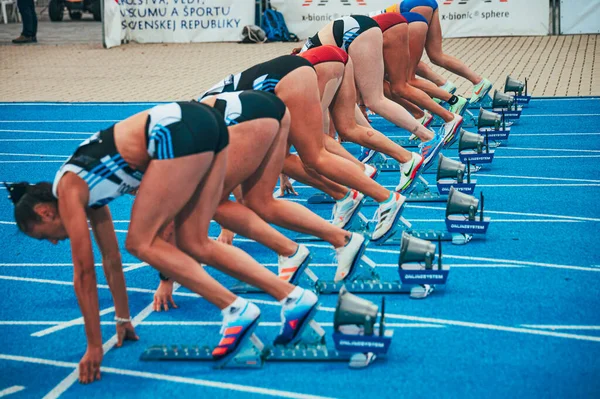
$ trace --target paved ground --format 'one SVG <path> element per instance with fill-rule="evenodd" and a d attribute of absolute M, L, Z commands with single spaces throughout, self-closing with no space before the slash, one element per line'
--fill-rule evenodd
<path fill-rule="evenodd" d="M 55 23 L 44 21 L 47 17 L 43 15 L 39 28 L 37 45 L 13 46 L 9 41 L 20 33 L 20 24 L 0 25 L 0 79 L 2 83 L 0 101 L 163 101 L 192 98 L 228 74 L 240 71 L 254 64 L 288 52 L 297 45 L 293 43 L 276 43 L 260 45 L 245 45 L 234 43 L 160 44 L 130 44 L 108 50 L 101 46 L 101 24 L 91 20 L 91 15 L 86 15 L 84 21 Z M 460 58 L 476 70 L 494 82 L 496 87 L 502 88 L 507 73 L 519 78 L 530 77 L 530 92 L 537 96 L 575 96 L 600 95 L 600 67 L 595 69 L 595 61 L 600 58 L 600 47 L 598 35 L 572 36 L 477 38 L 469 39 L 446 39 L 445 51 Z M 461 93 L 470 95 L 470 83 L 453 77 Z"/>

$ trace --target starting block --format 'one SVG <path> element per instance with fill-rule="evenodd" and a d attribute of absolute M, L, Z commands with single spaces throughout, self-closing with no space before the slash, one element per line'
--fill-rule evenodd
<path fill-rule="evenodd" d="M 408 137 L 396 138 L 390 138 L 393 142 L 405 148 L 418 148 L 418 147 L 421 142 L 421 140 L 417 138 L 415 139 L 411 139 L 410 136 L 406 136 Z"/>
<path fill-rule="evenodd" d="M 384 324 L 384 301 L 382 301 L 379 329 L 374 328 L 379 310 L 375 304 L 350 293 L 346 290 L 341 290 L 334 316 L 334 332 L 333 337 L 335 348 L 327 346 L 324 329 L 312 318 L 306 325 L 294 344 L 265 346 L 255 333 L 258 322 L 248 331 L 236 351 L 217 361 L 212 358 L 212 347 L 195 345 L 158 345 L 147 348 L 139 358 L 144 361 L 173 361 L 180 360 L 213 362 L 214 369 L 243 368 L 262 368 L 265 362 L 296 362 L 300 361 L 323 362 L 348 362 L 350 368 L 364 368 L 373 363 L 377 356 L 386 354 L 390 348 L 393 330 L 386 330 Z"/>
<path fill-rule="evenodd" d="M 492 111 L 502 114 L 502 120 L 512 120 L 514 124 L 520 119 L 522 111 L 522 107 L 517 104 L 514 98 L 514 96 L 496 91 L 495 91 L 493 99 L 493 104 Z"/>
<path fill-rule="evenodd" d="M 480 109 L 478 120 L 478 133 L 485 136 L 489 139 L 497 141 L 503 141 L 508 139 L 511 129 L 511 122 L 506 122 L 505 114 L 503 110 L 500 114 L 482 109 Z"/>
<path fill-rule="evenodd" d="M 475 103 L 471 103 L 469 102 L 467 106 L 468 109 L 475 109 L 480 108 L 491 109 L 493 104 L 493 100 L 491 96 L 487 94 L 481 99 Z"/>
<path fill-rule="evenodd" d="M 486 234 L 490 221 L 490 217 L 484 217 L 484 198 L 482 193 L 480 193 L 480 200 L 470 195 L 462 193 L 451 187 L 449 195 L 446 211 L 446 225 L 449 232 L 454 233 L 463 234 L 468 243 L 472 238 L 474 234 Z M 478 209 L 480 203 L 481 209 L 478 215 Z"/>
<path fill-rule="evenodd" d="M 495 154 L 495 150 L 490 150 L 488 132 L 485 132 L 485 139 L 482 135 L 463 131 L 460 133 L 459 146 L 459 157 L 462 163 L 470 162 L 472 164 L 488 164 L 492 163 Z"/>
<path fill-rule="evenodd" d="M 508 76 L 505 83 L 504 93 L 514 93 L 514 98 L 517 105 L 527 106 L 531 100 L 532 96 L 528 95 L 527 84 L 527 77 L 524 82 L 521 82 Z"/>

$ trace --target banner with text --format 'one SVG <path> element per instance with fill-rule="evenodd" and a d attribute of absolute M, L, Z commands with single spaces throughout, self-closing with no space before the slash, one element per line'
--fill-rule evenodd
<path fill-rule="evenodd" d="M 255 11 L 254 1 L 250 0 L 104 0 L 104 37 L 105 46 L 109 48 L 118 45 L 123 41 L 135 41 L 141 43 L 155 43 L 170 42 L 174 43 L 240 41 L 243 27 L 254 23 Z"/>
<path fill-rule="evenodd" d="M 547 35 L 549 31 L 549 0 L 438 0 L 440 20 L 444 37 L 497 36 L 524 35 Z M 290 31 L 296 34 L 303 39 L 313 35 L 329 22 L 339 17 L 354 14 L 367 15 L 371 12 L 383 9 L 394 4 L 394 0 L 271 0 L 271 4 L 283 14 Z"/>
<path fill-rule="evenodd" d="M 600 0 L 561 0 L 561 9 L 560 13 L 561 21 L 561 33 L 566 34 L 600 33 Z"/>

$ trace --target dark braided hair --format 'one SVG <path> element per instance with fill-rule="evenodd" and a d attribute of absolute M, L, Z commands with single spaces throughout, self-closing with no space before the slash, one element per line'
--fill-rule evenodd
<path fill-rule="evenodd" d="M 19 229 L 26 234 L 29 231 L 31 224 L 41 221 L 40 215 L 36 213 L 34 209 L 37 204 L 46 203 L 57 204 L 57 200 L 52 193 L 52 184 L 47 182 L 43 182 L 35 184 L 30 184 L 26 182 L 21 182 L 17 183 L 4 183 L 9 193 L 9 197 L 15 206 L 14 213 L 15 220 Z"/>

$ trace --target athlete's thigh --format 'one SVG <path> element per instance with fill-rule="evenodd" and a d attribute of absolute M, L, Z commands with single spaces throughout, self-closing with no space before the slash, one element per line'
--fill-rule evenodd
<path fill-rule="evenodd" d="M 165 160 L 153 160 L 149 164 L 136 195 L 132 210 L 129 231 L 139 235 L 156 236 L 160 228 L 173 219 L 182 209 L 192 196 L 200 183 L 209 170 L 214 158 L 214 152 L 205 152 L 183 157 Z"/>
<path fill-rule="evenodd" d="M 263 161 L 277 134 L 279 127 L 279 123 L 276 119 L 268 118 L 260 118 L 228 127 L 230 139 L 228 149 L 228 156 L 227 169 L 224 186 L 224 195 L 228 195 L 233 189 L 244 181 L 256 171 Z"/>

